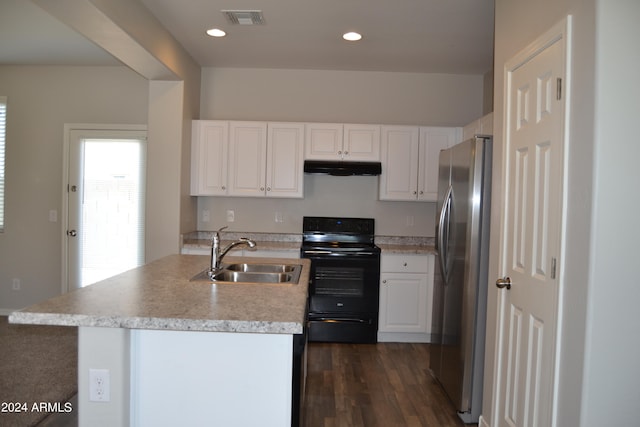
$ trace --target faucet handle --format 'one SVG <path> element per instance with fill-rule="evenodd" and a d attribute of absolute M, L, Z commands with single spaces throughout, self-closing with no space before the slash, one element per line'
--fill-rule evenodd
<path fill-rule="evenodd" d="M 219 243 L 220 237 L 219 233 L 223 230 L 227 228 L 228 228 L 228 226 L 224 226 L 219 229 L 213 232 L 212 240 L 212 244 L 216 245 Z"/>

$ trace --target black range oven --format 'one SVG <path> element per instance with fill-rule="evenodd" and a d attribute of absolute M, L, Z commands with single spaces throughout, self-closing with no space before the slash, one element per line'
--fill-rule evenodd
<path fill-rule="evenodd" d="M 301 250 L 301 257 L 311 259 L 311 267 L 309 296 L 308 337 L 309 341 L 370 343 L 377 343 L 380 263 L 380 250 L 374 243 L 374 219 L 322 217 L 303 217 L 303 240 Z"/>

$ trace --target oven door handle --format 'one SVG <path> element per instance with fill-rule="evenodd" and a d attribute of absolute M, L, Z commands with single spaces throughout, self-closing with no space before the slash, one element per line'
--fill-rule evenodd
<path fill-rule="evenodd" d="M 317 318 L 312 318 L 308 320 L 313 321 L 328 321 L 339 322 L 360 323 L 370 323 L 370 320 L 358 319 L 348 318 L 326 317 L 321 317 Z"/>
<path fill-rule="evenodd" d="M 347 256 L 368 256 L 377 255 L 377 252 L 366 251 L 344 252 L 337 251 L 321 250 L 306 250 L 302 253 L 305 255 L 324 255 Z"/>

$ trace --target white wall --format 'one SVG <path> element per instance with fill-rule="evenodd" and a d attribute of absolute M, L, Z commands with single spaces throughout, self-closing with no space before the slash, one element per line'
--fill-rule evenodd
<path fill-rule="evenodd" d="M 637 275 L 634 270 L 640 233 L 635 218 L 640 207 L 638 192 L 629 191 L 631 183 L 640 182 L 640 172 L 636 160 L 640 158 L 639 145 L 632 140 L 640 110 L 638 87 L 633 85 L 640 60 L 635 44 L 640 37 L 640 32 L 634 22 L 640 14 L 638 1 L 574 0 L 523 2 L 496 0 L 494 128 L 494 171 L 501 166 L 503 133 L 504 63 L 540 35 L 568 14 L 573 15 L 573 35 L 569 130 L 570 134 L 568 160 L 567 219 L 564 263 L 559 266 L 562 279 L 558 382 L 556 426 L 637 425 L 636 403 L 640 398 L 638 386 L 640 351 L 638 322 L 633 316 L 640 299 Z M 483 417 L 487 425 L 496 425 L 497 415 L 491 413 L 492 384 L 495 335 L 496 288 L 490 285 Z M 494 210 L 492 217 L 492 254 L 489 283 L 493 283 L 498 276 L 497 259 L 499 212 Z M 501 179 L 494 176 L 493 207 L 500 203 Z"/>
<path fill-rule="evenodd" d="M 48 220 L 49 210 L 57 210 L 60 219 L 62 197 L 63 125 L 69 123 L 147 124 L 148 81 L 124 67 L 68 67 L 0 66 L 0 93 L 8 97 L 6 167 L 5 232 L 0 234 L 0 309 L 20 308 L 59 294 L 61 289 L 61 271 L 62 225 L 60 221 L 53 223 Z M 12 278 L 21 279 L 21 291 L 12 291 Z"/>
<path fill-rule="evenodd" d="M 483 75 L 463 75 L 312 70 L 241 69 L 236 68 L 202 68 L 201 119 L 227 119 L 293 121 L 370 123 L 446 126 L 462 126 L 482 116 Z"/>
<path fill-rule="evenodd" d="M 366 176 L 342 177 L 305 175 L 305 199 L 269 199 L 226 197 L 198 197 L 198 230 L 212 230 L 229 225 L 229 231 L 244 231 L 290 233 L 302 233 L 302 216 L 339 216 L 376 218 L 376 235 L 423 236 L 433 237 L 434 233 L 435 203 L 378 201 L 378 178 Z M 235 222 L 231 223 L 226 222 L 226 212 L 229 208 L 235 211 Z M 202 222 L 202 210 L 209 210 L 211 218 L 209 223 Z M 284 213 L 284 223 L 275 223 L 275 212 Z M 413 225 L 407 225 L 407 217 L 413 218 Z"/>
<path fill-rule="evenodd" d="M 596 0 L 596 17 L 595 118 L 595 159 L 593 179 L 593 219 L 591 231 L 591 257 L 588 269 L 590 274 L 587 318 L 582 419 L 584 426 L 620 425 L 639 425 L 637 406 L 640 399 L 640 362 L 640 323 L 636 317 L 640 300 L 640 281 L 637 270 L 640 238 L 638 215 L 640 208 L 640 193 L 636 187 L 640 180 L 640 146 L 637 134 L 637 121 L 640 116 L 640 86 L 636 83 L 640 60 L 640 51 L 637 44 L 640 39 L 640 28 L 637 23 L 640 13 L 640 3 L 636 0 Z"/>
<path fill-rule="evenodd" d="M 445 126 L 463 126 L 483 115 L 484 75 L 457 75 L 342 71 L 204 68 L 202 72 L 201 107 L 201 119 L 212 119 L 393 124 Z M 275 199 L 198 197 L 198 230 L 212 230 L 228 224 L 232 230 L 300 233 L 303 215 L 363 216 L 376 218 L 376 234 L 433 236 L 435 203 L 378 202 L 378 179 L 373 177 L 353 177 L 305 176 L 305 200 Z M 226 209 L 234 209 L 235 223 L 226 223 Z M 275 224 L 275 211 L 286 213 L 284 223 Z M 212 220 L 208 223 L 202 222 L 202 210 L 210 210 Z M 413 217 L 413 226 L 407 226 L 407 217 Z"/>

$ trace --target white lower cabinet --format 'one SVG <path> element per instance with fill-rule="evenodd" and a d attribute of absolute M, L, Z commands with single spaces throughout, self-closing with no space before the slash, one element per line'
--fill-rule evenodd
<path fill-rule="evenodd" d="M 432 303 L 434 255 L 394 254 L 382 254 L 381 261 L 379 320 L 378 340 L 382 342 L 430 342 Z"/>

